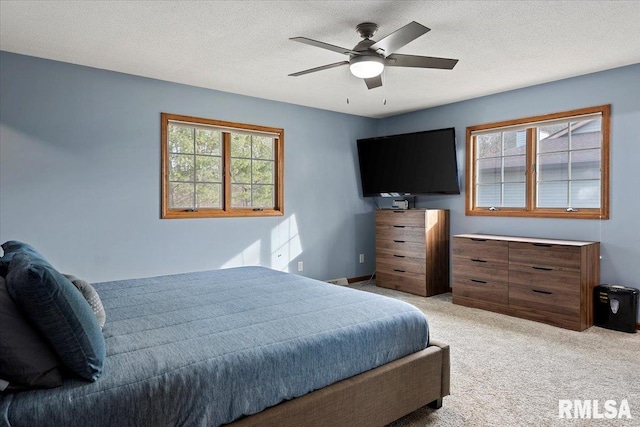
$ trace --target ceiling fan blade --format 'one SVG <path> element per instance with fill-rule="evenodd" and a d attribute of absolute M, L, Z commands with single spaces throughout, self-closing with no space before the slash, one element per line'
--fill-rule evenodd
<path fill-rule="evenodd" d="M 383 76 L 379 75 L 378 76 L 364 79 L 367 86 L 369 90 L 372 89 L 383 86 L 382 85 L 382 77 Z"/>
<path fill-rule="evenodd" d="M 411 67 L 441 69 L 453 69 L 459 59 L 453 59 L 433 57 L 411 55 L 393 54 L 386 57 L 387 61 L 385 63 L 386 66 Z"/>
<path fill-rule="evenodd" d="M 313 46 L 325 49 L 339 53 L 347 55 L 360 55 L 361 53 L 345 48 L 318 41 L 304 37 L 294 37 L 289 39 L 291 40 L 299 42 Z"/>
<path fill-rule="evenodd" d="M 386 57 L 422 35 L 430 31 L 430 29 L 414 21 L 399 29 L 373 44 L 368 48 Z"/>
<path fill-rule="evenodd" d="M 311 73 L 328 69 L 338 67 L 343 65 L 347 65 L 350 63 L 347 61 L 343 61 L 335 63 L 334 63 L 321 66 L 290 74 L 288 75 L 291 76 L 298 76 Z"/>

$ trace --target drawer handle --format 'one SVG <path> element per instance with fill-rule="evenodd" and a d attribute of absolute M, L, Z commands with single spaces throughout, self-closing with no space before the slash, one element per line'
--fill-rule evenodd
<path fill-rule="evenodd" d="M 534 267 L 536 266 L 532 267 L 533 269 L 545 271 L 553 271 L 553 269 L 552 268 L 538 267 Z"/>
<path fill-rule="evenodd" d="M 405 241 L 399 240 L 392 240 L 396 243 L 405 243 Z"/>
<path fill-rule="evenodd" d="M 551 244 L 539 243 L 533 243 L 534 246 L 545 247 L 552 247 L 552 245 Z"/>
<path fill-rule="evenodd" d="M 402 255 L 398 255 L 394 254 L 394 257 L 400 258 L 404 258 L 406 257 Z"/>
<path fill-rule="evenodd" d="M 399 225 L 395 225 L 392 227 L 397 228 L 404 228 L 407 226 Z"/>
<path fill-rule="evenodd" d="M 553 292 L 539 290 L 533 289 L 532 290 L 533 292 L 542 294 L 551 295 L 552 293 Z"/>
<path fill-rule="evenodd" d="M 471 238 L 472 241 L 483 242 L 487 241 L 487 239 L 475 238 Z"/>
<path fill-rule="evenodd" d="M 404 273 L 407 271 L 399 269 L 394 269 L 394 271 Z"/>
<path fill-rule="evenodd" d="M 471 259 L 471 261 L 476 262 L 482 263 L 486 263 L 487 262 L 486 260 L 478 259 Z"/>
<path fill-rule="evenodd" d="M 486 284 L 487 282 L 485 281 L 473 279 L 471 279 L 469 280 L 475 283 L 477 283 Z"/>
<path fill-rule="evenodd" d="M 406 212 L 402 211 L 394 210 L 393 212 L 396 213 L 403 214 Z"/>

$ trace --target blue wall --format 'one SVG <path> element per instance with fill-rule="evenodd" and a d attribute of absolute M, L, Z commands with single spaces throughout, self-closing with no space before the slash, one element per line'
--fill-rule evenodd
<path fill-rule="evenodd" d="M 640 288 L 640 64 L 629 66 L 521 89 L 387 118 L 379 122 L 379 135 L 392 134 L 447 127 L 456 127 L 458 164 L 463 193 L 458 196 L 432 196 L 419 198 L 416 206 L 451 209 L 451 234 L 476 232 L 506 235 L 601 241 L 601 282 L 618 284 Z M 465 216 L 464 193 L 464 180 L 466 127 L 481 124 L 599 105 L 612 104 L 611 129 L 610 220 L 588 220 L 521 218 L 497 218 Z"/>
<path fill-rule="evenodd" d="M 355 140 L 376 135 L 376 120 L 243 96 L 8 53 L 0 51 L 0 241 L 15 239 L 31 242 L 59 269 L 93 282 L 255 264 L 296 272 L 298 260 L 304 261 L 304 275 L 321 279 L 368 275 L 374 270 L 374 227 L 371 202 L 360 197 Z M 285 213 L 284 217 L 160 220 L 160 112 L 180 114 L 285 128 Z M 358 264 L 358 253 L 365 253 L 365 264 Z"/>
<path fill-rule="evenodd" d="M 640 210 L 640 64 L 484 97 L 384 119 L 375 120 L 7 53 L 0 51 L 0 241 L 19 239 L 34 244 L 60 269 L 94 281 L 165 274 L 240 265 L 259 264 L 295 272 L 297 261 L 304 261 L 304 275 L 321 279 L 367 275 L 373 271 L 375 232 L 372 201 L 360 196 L 355 140 L 359 138 L 454 126 L 458 136 L 458 158 L 463 195 L 420 197 L 417 206 L 451 209 L 451 234 L 474 232 L 602 241 L 602 282 L 640 287 L 640 225 L 637 217 Z M 466 217 L 464 213 L 464 142 L 466 126 L 611 103 L 611 220 L 584 220 Z M 285 128 L 285 217 L 172 220 L 160 220 L 160 111 Z M 366 264 L 357 264 L 358 253 L 365 253 Z"/>

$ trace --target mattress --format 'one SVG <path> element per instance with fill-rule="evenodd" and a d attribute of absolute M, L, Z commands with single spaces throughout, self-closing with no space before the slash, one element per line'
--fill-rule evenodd
<path fill-rule="evenodd" d="M 0 396 L 0 419 L 4 425 L 15 427 L 76 425 L 89 426 L 174 426 L 218 426 L 374 368 L 425 348 L 429 338 L 428 323 L 421 311 L 404 302 L 261 267 L 243 267 L 228 269 L 94 284 L 108 314 L 104 330 L 107 352 L 103 376 L 94 383 L 69 378 L 61 388 L 16 393 Z"/>

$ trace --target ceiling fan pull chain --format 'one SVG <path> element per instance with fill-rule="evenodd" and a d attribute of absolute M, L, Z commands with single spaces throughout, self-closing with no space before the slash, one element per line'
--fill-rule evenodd
<path fill-rule="evenodd" d="M 383 106 L 386 106 L 387 101 L 386 96 L 386 85 L 383 85 Z M 384 82 L 386 79 L 386 72 L 387 71 L 383 70 L 383 74 L 382 76 Z"/>

